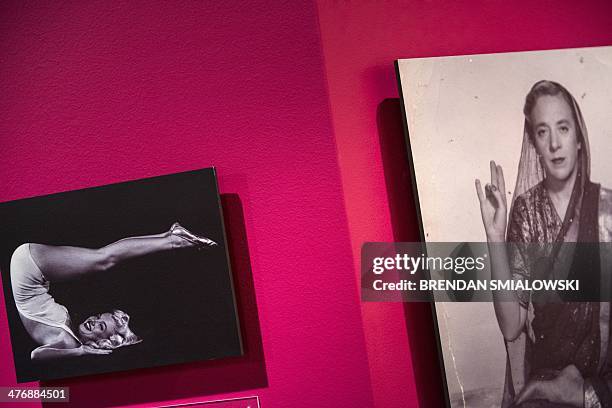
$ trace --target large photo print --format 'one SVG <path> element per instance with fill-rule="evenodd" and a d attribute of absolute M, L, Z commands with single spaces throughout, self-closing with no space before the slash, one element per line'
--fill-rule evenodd
<path fill-rule="evenodd" d="M 418 199 L 422 237 L 428 242 L 476 242 L 524 244 L 545 244 L 546 254 L 538 254 L 552 272 L 562 264 L 574 276 L 606 276 L 611 273 L 597 257 L 577 252 L 568 260 L 559 248 L 565 243 L 612 242 L 612 121 L 612 47 L 594 48 L 399 60 L 397 66 L 406 121 L 415 192 Z M 549 304 L 534 302 L 532 293 L 523 291 L 502 302 L 495 298 L 491 303 L 435 303 L 435 313 L 448 402 L 451 407 L 581 407 L 612 406 L 612 351 L 609 302 L 557 302 Z M 528 279 L 535 273 L 527 257 L 515 246 L 494 246 L 503 250 L 490 251 L 491 275 L 498 279 Z"/>
<path fill-rule="evenodd" d="M 16 373 L 18 382 L 53 379 L 241 355 L 242 347 L 219 196 L 214 168 L 200 170 L 8 202 L 0 204 L 0 222 L 3 232 L 0 238 L 0 265 Z"/>

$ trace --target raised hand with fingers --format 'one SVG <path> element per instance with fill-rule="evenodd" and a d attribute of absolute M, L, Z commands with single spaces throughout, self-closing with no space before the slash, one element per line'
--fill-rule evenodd
<path fill-rule="evenodd" d="M 479 179 L 475 179 L 476 190 L 480 205 L 482 219 L 487 237 L 488 242 L 504 242 L 507 224 L 507 213 L 506 190 L 502 167 L 492 161 L 490 162 L 491 178 L 491 182 L 485 185 L 484 193 Z"/>

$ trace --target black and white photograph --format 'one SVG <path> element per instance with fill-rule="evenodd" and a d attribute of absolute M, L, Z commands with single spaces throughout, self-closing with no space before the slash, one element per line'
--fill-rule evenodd
<path fill-rule="evenodd" d="M 15 367 L 18 382 L 55 379 L 212 359 L 240 356 L 243 350 L 215 169 L 205 169 L 0 203 L 0 264 Z"/>
<path fill-rule="evenodd" d="M 521 245 L 500 245 L 496 243 L 544 244 L 545 252 L 537 255 L 552 276 L 560 269 L 587 282 L 612 274 L 598 253 L 572 252 L 570 256 L 560 249 L 563 243 L 608 243 L 612 241 L 612 92 L 612 47 L 589 48 L 397 60 L 396 66 L 401 90 L 415 196 L 417 200 L 422 238 L 427 242 L 489 242 L 489 266 L 492 279 L 528 280 L 535 275 L 535 260 L 520 250 Z M 435 303 L 434 310 L 448 403 L 449 407 L 504 407 L 531 408 L 612 406 L 612 353 L 610 302 L 586 301 L 536 302 L 534 292 L 518 291 L 503 299 L 494 295 L 492 303 Z"/>

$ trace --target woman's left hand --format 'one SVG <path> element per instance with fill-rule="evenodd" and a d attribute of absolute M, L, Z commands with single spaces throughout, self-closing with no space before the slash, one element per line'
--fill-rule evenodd
<path fill-rule="evenodd" d="M 524 402 L 530 400 L 544 399 L 552 403 L 565 404 L 577 407 L 583 407 L 584 403 L 584 393 L 583 388 L 584 384 L 584 380 L 580 372 L 575 365 L 569 365 L 562 370 L 557 377 L 552 380 L 546 381 L 532 381 L 528 382 L 516 399 L 516 404 L 519 405 Z"/>
<path fill-rule="evenodd" d="M 507 223 L 507 205 L 505 184 L 502 167 L 492 161 L 490 162 L 491 178 L 491 183 L 487 184 L 483 193 L 480 180 L 476 178 L 475 184 L 477 195 L 479 201 L 482 219 L 487 237 L 487 242 L 505 242 Z"/>
<path fill-rule="evenodd" d="M 96 348 L 92 347 L 88 345 L 83 345 L 79 348 L 81 355 L 104 355 L 111 354 L 112 350 Z"/>

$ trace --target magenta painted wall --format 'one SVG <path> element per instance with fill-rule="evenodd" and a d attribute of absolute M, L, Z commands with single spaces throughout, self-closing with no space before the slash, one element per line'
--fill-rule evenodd
<path fill-rule="evenodd" d="M 612 3 L 608 1 L 573 2 L 569 1 L 507 1 L 489 0 L 463 1 L 402 1 L 396 0 L 351 2 L 317 1 L 334 130 L 354 261 L 358 266 L 361 244 L 366 241 L 410 240 L 418 237 L 415 213 L 411 203 L 407 165 L 402 154 L 405 148 L 397 103 L 398 93 L 393 63 L 394 59 L 405 58 L 605 45 L 612 45 Z M 436 368 L 435 340 L 432 334 L 429 311 L 422 305 L 363 303 L 362 310 L 374 400 L 377 407 L 404 407 L 408 406 L 437 407 L 441 404 L 438 374 Z"/>
<path fill-rule="evenodd" d="M 231 240 L 239 241 L 232 232 L 244 228 L 249 255 L 240 254 L 241 242 L 232 244 L 238 276 L 252 277 L 252 288 L 239 288 L 239 295 L 247 294 L 247 343 L 253 346 L 245 359 L 196 363 L 65 381 L 80 406 L 141 405 L 259 395 L 263 407 L 377 407 L 436 406 L 440 392 L 435 379 L 435 357 L 426 305 L 360 304 L 358 288 L 359 247 L 366 241 L 416 238 L 397 106 L 385 100 L 398 97 L 392 62 L 395 58 L 612 44 L 612 11 L 608 3 L 482 1 L 468 3 L 429 2 L 270 2 L 249 3 L 179 2 L 79 3 L 57 5 L 5 2 L 0 5 L 0 153 L 0 202 L 14 199 L 217 165 L 221 192 L 241 201 L 227 222 L 245 225 L 229 226 Z M 5 310 L 0 307 L 0 385 L 14 384 Z"/>
<path fill-rule="evenodd" d="M 243 395 L 259 395 L 263 407 L 327 407 L 372 406 L 372 399 L 360 308 L 327 95 L 315 3 L 284 2 L 142 2 L 4 3 L 0 6 L 0 101 L 1 201 L 217 165 L 221 193 L 237 194 L 242 202 L 268 384 L 252 390 L 237 361 L 192 364 L 67 381 L 75 400 L 86 407 L 211 399 Z M 5 311 L 0 309 L 0 385 L 15 383 Z M 223 381 L 215 391 L 208 384 Z"/>

